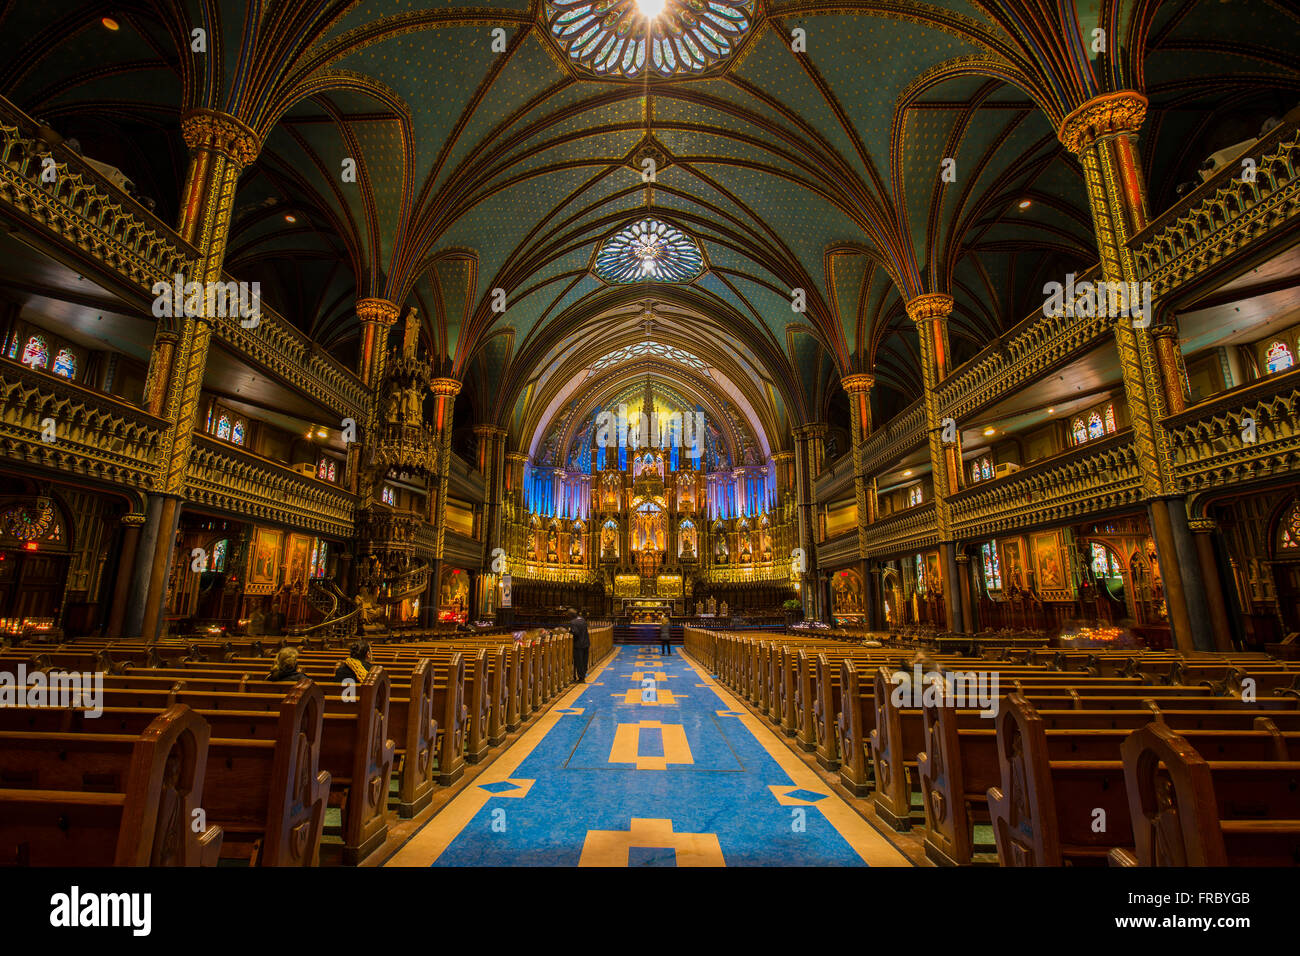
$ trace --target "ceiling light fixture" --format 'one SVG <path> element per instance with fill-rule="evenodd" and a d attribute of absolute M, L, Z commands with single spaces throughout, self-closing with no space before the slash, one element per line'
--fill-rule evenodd
<path fill-rule="evenodd" d="M 909 477 L 913 474 L 912 470 L 908 469 L 910 470 L 905 470 L 903 473 L 903 477 Z"/>
<path fill-rule="evenodd" d="M 115 32 L 120 29 L 120 25 L 115 19 L 108 17 L 103 17 L 101 20 L 101 24 L 107 29 Z"/>
<path fill-rule="evenodd" d="M 654 19 L 664 10 L 665 0 L 637 0 L 637 5 L 640 12 L 646 19 Z"/>
<path fill-rule="evenodd" d="M 1030 199 L 1026 198 L 1019 201 L 1018 206 L 1019 210 L 1025 210 L 1031 207 L 1032 203 Z"/>
<path fill-rule="evenodd" d="M 984 430 L 983 434 L 987 437 L 992 436 L 997 432 L 993 427 L 989 427 Z"/>
<path fill-rule="evenodd" d="M 293 214 L 284 214 L 284 221 L 291 224 L 296 223 L 297 219 Z"/>

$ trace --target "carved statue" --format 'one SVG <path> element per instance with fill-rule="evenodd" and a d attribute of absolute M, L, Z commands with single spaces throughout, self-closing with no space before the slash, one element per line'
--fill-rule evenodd
<path fill-rule="evenodd" d="M 704 611 L 704 603 L 697 600 L 695 607 L 695 613 L 697 617 L 703 615 Z"/>
<path fill-rule="evenodd" d="M 719 607 L 719 616 L 724 617 L 728 617 L 728 606 L 727 602 L 723 601 Z"/>
<path fill-rule="evenodd" d="M 571 564 L 581 564 L 583 559 L 582 550 L 582 536 L 576 532 L 571 535 L 571 542 L 569 552 L 569 556 Z"/>

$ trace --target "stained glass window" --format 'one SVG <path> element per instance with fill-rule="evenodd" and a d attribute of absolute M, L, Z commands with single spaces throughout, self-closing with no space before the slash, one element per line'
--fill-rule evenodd
<path fill-rule="evenodd" d="M 328 547 L 327 542 L 317 539 L 311 557 L 311 566 L 310 576 L 314 578 L 323 578 L 325 575 L 326 565 L 328 554 Z"/>
<path fill-rule="evenodd" d="M 386 504 L 395 506 L 395 492 L 393 488 L 389 486 L 385 486 L 382 491 L 382 501 Z"/>
<path fill-rule="evenodd" d="M 1108 572 L 1109 565 L 1108 556 L 1108 550 L 1102 545 L 1094 542 L 1091 544 L 1092 560 L 1092 566 L 1094 575 L 1098 577 L 1104 577 Z"/>
<path fill-rule="evenodd" d="M 594 362 L 590 367 L 593 372 L 628 362 L 653 357 L 659 357 L 693 369 L 704 375 L 709 375 L 707 364 L 696 356 L 678 348 L 661 343 L 646 341 L 641 343 L 628 345 L 611 352 Z"/>
<path fill-rule="evenodd" d="M 548 0 L 544 6 L 547 28 L 572 61 L 600 76 L 636 77 L 648 67 L 664 77 L 698 73 L 730 56 L 753 24 L 754 0 L 663 0 L 661 13 L 649 18 L 642 12 L 640 0 Z"/>
<path fill-rule="evenodd" d="M 1071 426 L 1072 436 L 1075 444 L 1083 444 L 1089 439 L 1082 418 L 1076 418 Z"/>
<path fill-rule="evenodd" d="M 921 555 L 915 555 L 915 571 L 916 589 L 918 593 L 922 594 L 926 593 L 926 586 L 924 564 Z"/>
<path fill-rule="evenodd" d="M 700 274 L 703 268 L 703 257 L 695 240 L 673 226 L 654 218 L 646 218 L 626 227 L 605 240 L 597 253 L 595 269 L 598 276 L 608 282 L 618 284 L 641 282 L 678 283 L 691 280 Z"/>
<path fill-rule="evenodd" d="M 1290 550 L 1300 548 L 1300 500 L 1293 504 L 1281 525 L 1279 545 L 1281 549 Z"/>
<path fill-rule="evenodd" d="M 977 459 L 972 463 L 971 472 L 972 483 L 992 478 L 994 473 L 993 469 L 991 456 L 986 455 Z"/>
<path fill-rule="evenodd" d="M 1098 413 L 1094 411 L 1090 415 L 1088 421 L 1088 438 L 1092 439 L 1100 437 L 1105 433 L 1102 419 Z"/>
<path fill-rule="evenodd" d="M 1294 359 L 1290 349 L 1283 341 L 1275 341 L 1269 345 L 1266 351 L 1266 360 L 1268 373 L 1271 374 L 1291 368 L 1294 364 Z"/>
<path fill-rule="evenodd" d="M 328 459 L 323 457 L 319 460 L 317 472 L 318 478 L 324 480 L 328 480 Z"/>
<path fill-rule="evenodd" d="M 1106 431 L 1108 434 L 1116 432 L 1116 423 L 1114 409 L 1113 405 L 1107 405 L 1104 412 L 1105 424 Z"/>
<path fill-rule="evenodd" d="M 236 419 L 231 430 L 230 440 L 235 444 L 239 445 L 243 445 L 245 440 L 245 425 L 242 420 Z"/>
<path fill-rule="evenodd" d="M 225 564 L 228 545 L 228 539 L 223 539 L 215 544 L 212 549 L 209 559 L 208 570 L 219 572 L 224 571 Z"/>
<path fill-rule="evenodd" d="M 989 591 L 1000 591 L 1002 586 L 1001 570 L 995 541 L 983 545 L 981 549 L 986 588 Z"/>
<path fill-rule="evenodd" d="M 77 363 L 75 355 L 66 348 L 62 348 L 58 352 L 55 358 L 52 370 L 56 375 L 71 379 L 75 378 L 76 374 Z"/>
<path fill-rule="evenodd" d="M 23 350 L 21 362 L 35 368 L 44 368 L 48 365 L 49 355 L 48 347 L 44 337 L 40 335 L 33 335 L 28 340 Z"/>
<path fill-rule="evenodd" d="M 223 413 L 218 418 L 215 434 L 219 438 L 225 440 L 230 440 L 232 424 L 230 418 L 227 414 Z"/>
<path fill-rule="evenodd" d="M 913 506 L 921 503 L 922 499 L 922 491 L 920 485 L 916 485 L 908 490 L 908 505 Z"/>

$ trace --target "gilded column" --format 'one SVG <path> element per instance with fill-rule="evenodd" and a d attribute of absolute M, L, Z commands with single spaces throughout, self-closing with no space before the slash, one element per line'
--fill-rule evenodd
<path fill-rule="evenodd" d="M 198 314 L 179 317 L 179 327 L 160 330 L 152 357 L 145 392 L 152 406 L 165 392 L 160 414 L 171 423 L 164 437 L 157 490 L 164 500 L 157 512 L 158 532 L 148 536 L 152 546 L 145 562 L 149 574 L 136 576 L 136 608 L 144 613 L 128 615 L 127 630 L 134 633 L 135 617 L 140 616 L 139 631 L 148 641 L 156 638 L 160 629 L 168 569 L 172 554 L 213 323 L 232 317 L 215 315 L 216 297 L 204 294 Z M 262 143 L 254 130 L 232 115 L 208 110 L 195 110 L 182 118 L 182 133 L 191 154 L 178 228 L 179 234 L 200 253 L 187 280 L 200 282 L 205 290 L 221 279 L 238 178 L 243 169 L 257 158 Z"/>
<path fill-rule="evenodd" d="M 1129 294 L 1126 308 L 1112 320 L 1144 495 L 1148 503 L 1174 638 L 1179 650 L 1212 650 L 1213 642 L 1199 565 L 1187 528 L 1186 508 L 1175 482 L 1172 450 L 1167 434 L 1158 422 L 1172 411 L 1161 366 L 1159 348 L 1152 333 L 1153 311 L 1136 309 L 1137 302 L 1150 302 L 1149 296 Z M 1147 99 L 1135 91 L 1122 91 L 1095 97 L 1067 116 L 1057 132 L 1062 143 L 1079 157 L 1083 169 L 1104 281 L 1140 291 L 1142 279 L 1128 241 L 1148 224 L 1146 195 L 1136 138 L 1145 118 Z"/>
<path fill-rule="evenodd" d="M 794 428 L 795 445 L 795 480 L 798 511 L 798 533 L 799 547 L 803 549 L 806 561 L 805 583 L 802 592 L 806 618 L 823 617 L 818 588 L 820 577 L 817 565 L 814 538 L 815 506 L 815 480 L 824 459 L 824 445 L 827 427 L 824 423 L 811 423 Z"/>
<path fill-rule="evenodd" d="M 948 498 L 959 490 L 961 474 L 959 441 L 944 443 L 944 429 L 936 388 L 950 372 L 951 363 L 947 323 L 955 302 L 950 295 L 934 293 L 917 296 L 906 304 L 907 313 L 916 325 L 922 358 L 923 396 L 930 453 L 935 519 L 943 565 L 943 586 L 948 629 L 954 632 L 965 631 L 955 546 L 952 534 Z"/>
<path fill-rule="evenodd" d="M 437 488 L 432 517 L 435 533 L 434 564 L 431 574 L 435 595 L 440 587 L 440 578 L 443 562 L 445 531 L 446 501 L 449 480 L 453 409 L 455 397 L 461 389 L 461 382 L 452 378 L 434 378 L 430 384 L 430 389 L 435 397 L 434 428 L 439 437 L 436 467 L 437 471 Z"/>
<path fill-rule="evenodd" d="M 399 309 L 393 302 L 379 298 L 363 298 L 356 301 L 356 313 L 361 326 L 361 339 L 358 358 L 358 375 L 370 391 L 367 419 L 361 426 L 360 441 L 349 444 L 347 466 L 350 490 L 361 498 L 359 511 L 369 506 L 375 499 L 375 481 L 363 481 L 361 456 L 364 445 L 375 441 L 382 411 L 379 390 L 382 384 L 388 349 L 388 336 L 399 315 Z"/>

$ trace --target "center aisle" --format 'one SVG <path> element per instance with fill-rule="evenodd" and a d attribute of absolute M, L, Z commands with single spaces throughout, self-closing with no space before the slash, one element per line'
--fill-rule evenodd
<path fill-rule="evenodd" d="M 764 725 L 676 648 L 670 657 L 660 657 L 657 648 L 622 646 L 582 685 L 577 685 L 388 861 L 387 866 L 529 866 L 910 865 L 908 860 L 835 794 Z"/>

